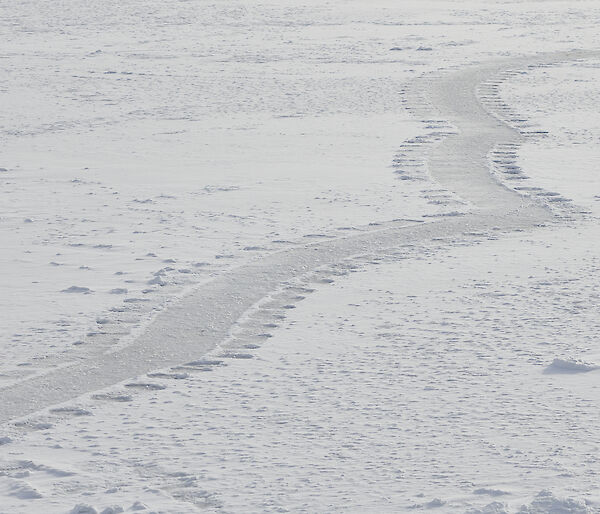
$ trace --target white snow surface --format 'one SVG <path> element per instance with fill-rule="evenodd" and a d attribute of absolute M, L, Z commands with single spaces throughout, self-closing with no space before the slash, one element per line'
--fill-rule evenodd
<path fill-rule="evenodd" d="M 516 76 L 503 84 L 502 94 L 508 104 L 526 120 L 530 130 L 539 130 L 547 133 L 542 137 L 525 144 L 519 151 L 518 164 L 529 178 L 518 182 L 521 187 L 541 187 L 542 191 L 534 191 L 533 194 L 550 195 L 549 199 L 554 201 L 556 206 L 588 211 L 599 214 L 600 190 L 598 186 L 600 169 L 600 112 L 597 108 L 600 96 L 597 85 L 600 78 L 600 62 L 595 58 L 580 61 L 568 62 L 550 67 L 542 67 Z M 574 207 L 568 205 L 572 202 Z"/>
<path fill-rule="evenodd" d="M 600 114 L 599 7 L 596 1 L 371 1 L 291 2 L 121 1 L 48 3 L 35 1 L 0 4 L 3 73 L 0 77 L 1 313 L 0 344 L 0 513 L 223 512 L 600 512 L 598 437 L 600 403 L 599 286 Z M 491 175 L 467 175 L 466 160 L 497 139 L 499 145 L 487 154 Z M 501 121 L 462 152 L 471 121 L 485 119 L 485 109 Z M 197 346 L 176 338 L 213 316 L 215 323 Z M 476 92 L 482 103 L 481 113 L 459 102 Z M 243 270 L 263 271 L 274 262 L 270 279 L 251 276 Z M 239 291 L 227 283 L 228 277 L 242 277 Z M 448 90 L 449 86 L 479 83 L 478 88 Z"/>

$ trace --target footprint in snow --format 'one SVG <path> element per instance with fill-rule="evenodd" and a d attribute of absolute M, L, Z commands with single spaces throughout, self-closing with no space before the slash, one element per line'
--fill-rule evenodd
<path fill-rule="evenodd" d="M 125 387 L 131 388 L 140 389 L 151 391 L 162 390 L 166 389 L 166 386 L 160 384 L 154 383 L 127 383 L 129 384 L 125 384 Z"/>
<path fill-rule="evenodd" d="M 181 366 L 177 366 L 170 369 L 177 372 L 184 371 L 198 371 L 203 372 L 212 371 L 215 366 L 223 366 L 226 364 L 221 360 L 208 360 L 202 359 L 189 362 Z"/>
<path fill-rule="evenodd" d="M 315 233 L 313 234 L 307 234 L 302 237 L 306 238 L 329 238 L 333 237 L 326 234 Z"/>
<path fill-rule="evenodd" d="M 189 373 L 170 373 L 158 372 L 156 373 L 148 373 L 147 376 L 151 378 L 164 379 L 173 379 L 178 380 L 185 379 L 189 377 Z"/>
<path fill-rule="evenodd" d="M 220 355 L 224 358 L 237 359 L 251 359 L 255 357 L 252 354 L 236 352 L 227 352 Z"/>
<path fill-rule="evenodd" d="M 92 399 L 97 400 L 101 400 L 121 402 L 128 402 L 133 400 L 132 396 L 126 394 L 112 393 L 100 393 L 92 395 Z"/>
<path fill-rule="evenodd" d="M 75 407 L 60 407 L 58 408 L 54 408 L 50 409 L 50 413 L 57 415 L 62 415 L 83 416 L 87 416 L 91 415 L 91 412 L 84 409 L 79 408 Z"/>
<path fill-rule="evenodd" d="M 325 278 L 321 278 L 323 279 L 318 279 L 314 281 L 317 283 L 326 284 L 330 284 L 334 283 L 334 281 L 333 279 Z"/>
<path fill-rule="evenodd" d="M 93 292 L 90 288 L 78 286 L 72 286 L 66 289 L 60 291 L 66 293 L 72 293 L 89 294 Z"/>
<path fill-rule="evenodd" d="M 54 426 L 50 423 L 41 422 L 37 423 L 29 421 L 21 421 L 14 423 L 14 426 L 20 428 L 31 431 L 44 430 L 48 430 Z"/>

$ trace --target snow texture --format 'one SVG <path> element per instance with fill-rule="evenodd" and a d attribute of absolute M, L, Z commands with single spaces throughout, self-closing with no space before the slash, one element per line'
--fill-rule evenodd
<path fill-rule="evenodd" d="M 443 1 L 251 2 L 65 1 L 59 5 L 36 1 L 0 4 L 3 73 L 0 79 L 1 301 L 0 352 L 0 513 L 237 512 L 357 512 L 600 513 L 598 441 L 600 370 L 598 341 L 600 152 L 598 7 L 594 1 Z"/>

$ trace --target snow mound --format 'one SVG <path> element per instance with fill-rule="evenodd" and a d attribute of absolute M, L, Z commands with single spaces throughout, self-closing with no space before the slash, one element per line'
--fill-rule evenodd
<path fill-rule="evenodd" d="M 100 514 L 119 514 L 125 511 L 124 510 L 123 508 L 119 506 L 114 506 L 116 507 L 108 507 L 103 510 L 102 510 Z"/>
<path fill-rule="evenodd" d="M 436 498 L 431 501 L 425 504 L 425 508 L 430 509 L 436 508 L 444 506 L 446 502 L 439 499 L 440 498 Z"/>
<path fill-rule="evenodd" d="M 594 511 L 582 501 L 570 498 L 566 499 L 560 499 L 555 497 L 550 491 L 545 490 L 540 492 L 529 506 L 523 505 L 518 512 L 520 514 L 592 514 Z"/>
<path fill-rule="evenodd" d="M 26 500 L 37 499 L 42 498 L 42 495 L 35 489 L 28 484 L 24 482 L 20 482 L 14 484 L 9 494 L 10 495 L 22 500 Z"/>
<path fill-rule="evenodd" d="M 475 489 L 474 493 L 479 495 L 500 496 L 509 494 L 508 492 L 497 489 L 485 488 L 480 488 L 476 490 Z"/>
<path fill-rule="evenodd" d="M 85 504 L 78 504 L 68 513 L 71 514 L 97 514 L 97 510 L 90 506 Z"/>
<path fill-rule="evenodd" d="M 582 373 L 600 369 L 600 366 L 574 358 L 564 358 L 566 359 L 555 358 L 549 366 L 545 369 L 544 373 Z"/>
<path fill-rule="evenodd" d="M 493 502 L 480 509 L 472 509 L 468 510 L 465 514 L 508 514 L 506 505 L 500 502 Z"/>

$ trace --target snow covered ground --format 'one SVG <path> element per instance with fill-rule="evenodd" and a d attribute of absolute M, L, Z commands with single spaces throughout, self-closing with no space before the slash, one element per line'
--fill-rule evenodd
<path fill-rule="evenodd" d="M 596 217 L 600 212 L 598 189 L 600 158 L 600 111 L 596 108 L 599 94 L 597 85 L 600 78 L 600 61 L 596 59 L 586 59 L 581 61 L 568 62 L 550 67 L 542 67 L 513 77 L 503 85 L 502 95 L 508 104 L 527 121 L 530 129 L 547 133 L 524 145 L 519 151 L 518 164 L 529 178 L 519 182 L 519 187 L 526 193 L 533 187 L 541 187 L 542 191 L 533 190 L 533 194 L 551 195 L 549 199 L 554 199 L 556 207 L 568 208 L 571 201 L 576 205 L 570 209 L 591 211 Z"/>
<path fill-rule="evenodd" d="M 1 311 L 0 413 L 15 412 L 16 391 L 24 390 L 22 417 L 4 414 L 0 444 L 0 512 L 200 511 L 391 512 L 435 509 L 446 512 L 600 512 L 598 445 L 598 243 L 600 62 L 595 54 L 550 59 L 544 64 L 523 56 L 599 47 L 597 2 L 287 2 L 85 2 L 70 0 L 57 9 L 38 1 L 0 6 L 3 75 L 0 79 Z M 458 126 L 440 106 L 439 79 L 479 63 L 497 62 L 516 57 L 512 70 L 501 69 L 476 89 L 486 109 L 524 133 L 518 143 L 497 147 L 488 155 L 493 177 L 555 213 L 540 214 L 498 187 L 484 206 L 474 181 L 439 176 L 449 151 L 438 142 Z M 116 348 L 133 361 L 138 348 L 161 337 L 166 341 L 146 375 L 93 377 Z M 228 311 L 234 322 L 250 293 L 215 286 L 242 269 L 261 270 L 261 262 L 278 264 L 256 290 L 257 302 L 233 327 L 217 325 Z M 200 335 L 195 357 L 177 362 L 179 340 L 164 337 L 173 317 L 172 334 L 189 334 L 192 324 L 180 323 L 177 305 L 202 306 L 183 314 L 230 333 L 228 339 Z M 532 220 L 515 232 L 515 215 L 477 224 L 478 209 L 496 213 L 513 204 Z M 76 400 L 65 384 L 85 384 L 102 384 Z M 196 302 L 219 290 L 213 309 Z M 31 410 L 36 384 L 33 375 L 40 377 L 39 404 Z M 419 236 L 407 246 L 403 226 Z M 385 246 L 376 232 L 390 230 Z M 152 330 L 161 309 L 161 331 Z M 300 271 L 283 280 L 296 263 Z"/>

